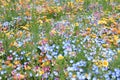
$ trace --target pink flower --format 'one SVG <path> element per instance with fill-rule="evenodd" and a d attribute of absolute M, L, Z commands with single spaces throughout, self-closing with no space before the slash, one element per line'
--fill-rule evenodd
<path fill-rule="evenodd" d="M 60 80 L 57 76 L 54 80 Z"/>
<path fill-rule="evenodd" d="M 7 57 L 7 60 L 12 60 L 13 58 L 11 55 Z"/>
<path fill-rule="evenodd" d="M 2 42 L 0 42 L 0 47 L 2 47 Z"/>
<path fill-rule="evenodd" d="M 43 70 L 46 72 L 50 71 L 50 67 L 49 66 L 47 67 L 43 67 Z"/>
<path fill-rule="evenodd" d="M 4 51 L 4 49 L 0 47 L 0 52 Z"/>

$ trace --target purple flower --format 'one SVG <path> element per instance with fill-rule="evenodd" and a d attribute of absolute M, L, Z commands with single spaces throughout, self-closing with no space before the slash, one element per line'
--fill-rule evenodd
<path fill-rule="evenodd" d="M 57 77 L 56 76 L 54 80 L 61 80 Z"/>

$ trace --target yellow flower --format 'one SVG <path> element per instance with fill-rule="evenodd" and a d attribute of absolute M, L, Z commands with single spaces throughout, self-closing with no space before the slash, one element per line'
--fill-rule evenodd
<path fill-rule="evenodd" d="M 102 44 L 102 47 L 107 48 L 107 45 L 106 44 Z"/>
<path fill-rule="evenodd" d="M 30 25 L 28 24 L 26 24 L 25 27 L 30 27 Z"/>
<path fill-rule="evenodd" d="M 91 34 L 92 39 L 93 38 L 96 38 L 96 34 Z"/>
<path fill-rule="evenodd" d="M 43 67 L 46 66 L 50 64 L 50 61 L 47 61 L 43 63 L 42 64 L 41 66 Z"/>
<path fill-rule="evenodd" d="M 56 31 L 55 30 L 51 30 L 51 34 L 56 34 Z"/>
<path fill-rule="evenodd" d="M 26 66 L 25 69 L 26 70 L 30 70 L 32 68 L 30 66 Z"/>
<path fill-rule="evenodd" d="M 75 26 L 79 26 L 79 23 L 77 22 L 76 21 Z"/>
<path fill-rule="evenodd" d="M 120 10 L 120 5 L 116 6 L 116 9 L 119 10 Z"/>
<path fill-rule="evenodd" d="M 12 0 L 7 0 L 9 2 Z"/>
<path fill-rule="evenodd" d="M 61 55 L 59 55 L 58 58 L 60 60 L 64 59 L 65 58 Z"/>
<path fill-rule="evenodd" d="M 17 47 L 18 45 L 19 44 L 15 41 L 13 42 L 12 43 L 11 41 L 10 46 L 13 46 Z"/>
<path fill-rule="evenodd" d="M 76 0 L 77 4 L 79 2 L 83 2 L 85 0 Z"/>
<path fill-rule="evenodd" d="M 40 75 L 44 74 L 44 70 L 40 70 L 39 73 Z"/>
<path fill-rule="evenodd" d="M 29 30 L 28 27 L 24 26 L 20 26 L 22 29 L 28 31 Z"/>
<path fill-rule="evenodd" d="M 68 72 L 64 72 L 66 77 L 67 75 L 68 77 Z"/>
<path fill-rule="evenodd" d="M 75 73 L 72 77 L 75 78 L 76 78 L 76 77 Z"/>
<path fill-rule="evenodd" d="M 2 67 L 0 67 L 0 70 L 2 70 Z"/>
<path fill-rule="evenodd" d="M 18 52 L 21 51 L 20 47 L 19 49 L 18 47 L 16 51 Z"/>
<path fill-rule="evenodd" d="M 40 19 L 39 22 L 42 26 L 43 22 L 42 19 L 41 21 Z"/>
<path fill-rule="evenodd" d="M 59 13 L 62 9 L 62 7 L 57 7 L 57 13 Z"/>
<path fill-rule="evenodd" d="M 2 24 L 0 22 L 0 28 L 2 28 Z M 1 19 L 1 15 L 0 17 Z"/>
<path fill-rule="evenodd" d="M 24 27 L 21 28 L 25 30 L 27 30 L 25 31 L 30 30 L 28 28 L 24 26 Z"/>
<path fill-rule="evenodd" d="M 41 67 L 45 67 L 45 63 L 42 63 Z"/>
<path fill-rule="evenodd" d="M 103 64 L 103 67 L 108 67 L 108 61 L 106 60 L 104 60 L 102 64 Z"/>
<path fill-rule="evenodd" d="M 32 53 L 28 52 L 28 53 L 24 55 L 27 57 Z"/>
<path fill-rule="evenodd" d="M 74 7 L 74 6 L 73 2 L 68 2 L 68 6 L 72 8 Z"/>
<path fill-rule="evenodd" d="M 21 62 L 19 61 L 15 61 L 14 64 L 17 65 Z"/>
<path fill-rule="evenodd" d="M 115 22 L 113 18 L 112 17 L 108 19 L 112 22 Z"/>
<path fill-rule="evenodd" d="M 2 59 L 0 59 L 0 64 L 2 61 Z"/>
<path fill-rule="evenodd" d="M 76 42 L 81 42 L 78 40 L 76 40 Z"/>
<path fill-rule="evenodd" d="M 100 20 L 99 19 L 98 24 L 106 24 L 108 23 L 104 20 Z"/>
<path fill-rule="evenodd" d="M 15 40 L 13 43 L 13 46 L 17 47 L 18 45 L 18 44 Z"/>
<path fill-rule="evenodd" d="M 48 65 L 50 64 L 50 61 L 47 61 L 45 62 L 47 66 Z"/>
<path fill-rule="evenodd" d="M 20 31 L 18 32 L 17 32 L 15 36 L 18 37 L 22 37 L 23 33 L 24 32 Z"/>
<path fill-rule="evenodd" d="M 120 54 L 120 50 L 116 51 Z"/>
<path fill-rule="evenodd" d="M 98 67 L 102 67 L 102 61 L 100 60 L 96 61 L 95 63 Z"/>
<path fill-rule="evenodd" d="M 10 67 L 12 67 L 14 65 L 10 63 L 10 64 L 7 65 Z"/>
<path fill-rule="evenodd" d="M 88 74 L 86 72 L 85 77 L 88 77 Z"/>
<path fill-rule="evenodd" d="M 23 32 L 21 31 L 19 31 L 19 35 L 22 36 Z"/>
<path fill-rule="evenodd" d="M 52 19 L 45 19 L 45 22 L 49 23 L 51 20 Z"/>
<path fill-rule="evenodd" d="M 3 0 L 4 1 L 1 1 L 3 5 L 3 6 L 7 6 L 9 4 L 7 2 Z"/>
<path fill-rule="evenodd" d="M 86 28 L 87 31 L 91 31 L 91 28 Z"/>
<path fill-rule="evenodd" d="M 6 36 L 9 37 L 10 37 L 10 32 L 6 33 Z"/>
<path fill-rule="evenodd" d="M 119 38 L 118 35 L 114 35 L 114 39 L 116 42 Z"/>

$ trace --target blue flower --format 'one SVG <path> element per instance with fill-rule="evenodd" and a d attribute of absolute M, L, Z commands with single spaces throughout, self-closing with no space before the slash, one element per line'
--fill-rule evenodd
<path fill-rule="evenodd" d="M 94 76 L 92 80 L 97 80 L 96 76 L 95 78 Z"/>
<path fill-rule="evenodd" d="M 72 75 L 72 72 L 70 72 L 68 73 L 69 77 L 72 77 L 73 73 Z"/>

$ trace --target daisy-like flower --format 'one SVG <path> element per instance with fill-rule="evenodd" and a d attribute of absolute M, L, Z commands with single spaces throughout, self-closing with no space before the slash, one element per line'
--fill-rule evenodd
<path fill-rule="evenodd" d="M 104 67 L 108 67 L 108 63 L 109 64 L 107 60 L 104 60 L 102 63 Z"/>

